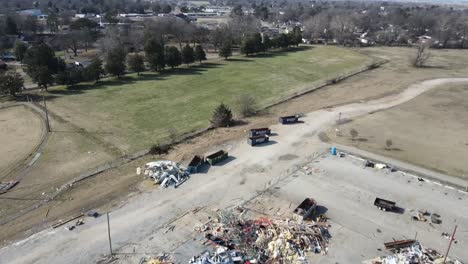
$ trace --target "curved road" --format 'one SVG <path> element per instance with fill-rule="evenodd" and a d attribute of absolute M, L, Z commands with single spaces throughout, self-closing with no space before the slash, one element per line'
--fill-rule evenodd
<path fill-rule="evenodd" d="M 259 191 L 265 190 L 286 177 L 296 168 L 315 158 L 317 154 L 327 150 L 328 145 L 321 142 L 315 134 L 333 125 L 341 112 L 344 118 L 351 118 L 391 107 L 405 102 L 433 88 L 452 82 L 468 82 L 468 78 L 458 78 L 456 79 L 434 79 L 410 86 L 404 92 L 368 102 L 350 104 L 330 109 L 319 110 L 308 114 L 303 118 L 304 123 L 288 126 L 277 125 L 270 128 L 279 135 L 271 138 L 271 143 L 267 146 L 251 148 L 243 140 L 228 147 L 231 160 L 222 166 L 211 167 L 207 174 L 197 174 L 177 189 L 156 190 L 136 197 L 127 202 L 120 208 L 111 213 L 112 239 L 115 252 L 147 252 L 146 242 L 159 240 L 160 243 L 172 243 L 154 235 L 159 230 L 198 206 L 214 208 L 226 208 L 240 204 L 258 195 Z M 105 217 L 95 219 L 86 218 L 86 224 L 71 232 L 62 228 L 45 230 L 29 238 L 0 249 L 0 263 L 94 263 L 109 251 L 107 237 L 107 223 Z M 296 159 L 286 158 L 285 157 L 297 157 Z M 186 226 L 190 229 L 194 226 Z"/>

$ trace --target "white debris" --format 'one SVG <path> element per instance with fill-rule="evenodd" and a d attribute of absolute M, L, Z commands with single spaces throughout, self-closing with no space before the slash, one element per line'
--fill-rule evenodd
<path fill-rule="evenodd" d="M 155 181 L 155 183 L 159 184 L 163 187 L 167 187 L 172 185 L 176 188 L 177 187 L 184 182 L 189 178 L 189 174 L 185 168 L 172 161 L 153 161 L 155 162 L 150 162 L 145 165 L 145 175 L 147 175 Z"/>

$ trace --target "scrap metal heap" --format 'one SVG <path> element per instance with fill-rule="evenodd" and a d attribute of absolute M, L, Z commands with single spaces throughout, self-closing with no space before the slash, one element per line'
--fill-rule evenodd
<path fill-rule="evenodd" d="M 149 176 L 150 178 L 154 180 L 156 184 L 160 184 L 161 187 L 167 187 L 172 185 L 176 188 L 184 182 L 189 178 L 189 174 L 185 168 L 172 161 L 156 161 L 154 162 L 150 162 L 145 165 L 145 170 L 144 174 Z"/>
<path fill-rule="evenodd" d="M 436 251 L 432 249 L 425 248 L 422 244 L 415 240 L 413 243 L 405 247 L 395 249 L 393 254 L 391 255 L 379 257 L 362 263 L 366 264 L 439 264 L 443 263 L 444 256 Z M 448 259 L 445 263 L 450 264 L 464 264 L 458 260 Z"/>
<path fill-rule="evenodd" d="M 287 219 L 286 220 L 272 219 L 262 217 L 255 220 L 248 220 L 242 219 L 242 214 L 237 216 L 231 213 L 224 212 L 218 217 L 217 221 L 209 221 L 202 227 L 195 227 L 200 232 L 204 232 L 208 243 L 212 244 L 215 248 L 214 252 L 205 251 L 202 254 L 191 259 L 189 263 L 198 264 L 239 263 L 291 263 L 306 262 L 306 253 L 311 252 L 318 254 L 327 254 L 330 236 L 326 222 L 306 222 Z"/>

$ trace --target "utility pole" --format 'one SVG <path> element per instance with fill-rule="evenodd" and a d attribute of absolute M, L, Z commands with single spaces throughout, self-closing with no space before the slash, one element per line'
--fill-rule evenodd
<path fill-rule="evenodd" d="M 46 127 L 48 132 L 51 132 L 50 124 L 49 119 L 47 107 L 45 97 L 45 90 L 43 87 L 42 91 L 42 95 L 43 103 L 45 109 L 46 121 Z"/>
<path fill-rule="evenodd" d="M 113 255 L 111 242 L 110 227 L 109 217 L 109 213 L 107 211 L 107 219 L 108 235 L 109 243 L 110 253 L 111 258 Z"/>
<path fill-rule="evenodd" d="M 454 239 L 455 234 L 457 229 L 457 225 L 455 225 L 452 235 L 450 238 L 450 241 L 448 246 L 447 251 L 444 258 L 443 263 L 444 264 L 446 263 L 446 260 L 450 250 L 452 243 Z"/>

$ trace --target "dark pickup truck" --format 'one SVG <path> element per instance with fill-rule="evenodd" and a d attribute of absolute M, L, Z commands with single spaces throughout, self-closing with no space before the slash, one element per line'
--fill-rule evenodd
<path fill-rule="evenodd" d="M 396 203 L 392 201 L 387 200 L 380 198 L 376 198 L 374 202 L 374 205 L 378 207 L 380 210 L 387 211 L 395 211 L 397 208 Z"/>

